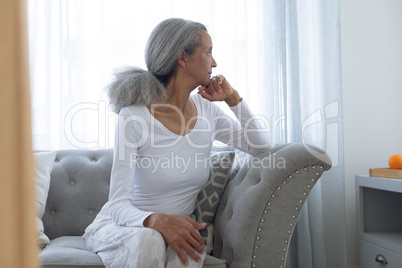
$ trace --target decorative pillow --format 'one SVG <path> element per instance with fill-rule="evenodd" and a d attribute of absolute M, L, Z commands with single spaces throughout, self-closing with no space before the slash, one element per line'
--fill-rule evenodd
<path fill-rule="evenodd" d="M 35 173 L 36 202 L 37 216 L 36 221 L 39 235 L 38 239 L 38 243 L 41 248 L 49 244 L 49 239 L 44 233 L 44 228 L 42 220 L 41 220 L 43 216 L 47 199 L 50 183 L 50 176 L 56 156 L 57 152 L 53 151 L 54 152 L 48 152 L 34 153 Z"/>
<path fill-rule="evenodd" d="M 198 223 L 206 223 L 208 226 L 199 232 L 203 238 L 205 245 L 204 251 L 205 249 L 206 254 L 211 254 L 213 247 L 213 223 L 216 211 L 219 205 L 220 200 L 227 183 L 235 155 L 234 152 L 223 151 L 221 152 L 211 152 L 210 165 L 211 166 L 210 177 L 206 184 L 203 187 L 197 197 L 194 214 Z"/>

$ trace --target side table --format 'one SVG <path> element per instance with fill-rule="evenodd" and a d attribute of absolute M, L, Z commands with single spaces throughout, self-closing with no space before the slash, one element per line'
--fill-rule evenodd
<path fill-rule="evenodd" d="M 359 268 L 402 268 L 402 179 L 396 179 L 365 176 L 356 176 L 357 217 L 358 244 L 359 248 Z"/>

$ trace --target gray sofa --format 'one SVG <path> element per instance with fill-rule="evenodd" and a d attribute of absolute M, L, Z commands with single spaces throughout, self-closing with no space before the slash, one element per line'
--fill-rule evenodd
<path fill-rule="evenodd" d="M 288 245 L 300 210 L 311 189 L 323 173 L 331 167 L 330 160 L 326 154 L 316 148 L 308 147 L 302 144 L 287 144 L 276 147 L 273 151 L 262 154 L 254 158 L 243 152 L 235 150 L 236 155 L 229 179 L 216 213 L 214 224 L 214 244 L 212 256 L 207 256 L 203 267 L 285 267 Z M 43 221 L 46 235 L 51 239 L 50 244 L 40 252 L 39 257 L 43 267 L 103 267 L 101 260 L 96 254 L 87 251 L 81 236 L 86 228 L 94 219 L 108 197 L 110 174 L 113 158 L 111 148 L 100 150 L 62 150 L 58 151 L 51 175 L 51 182 Z"/>

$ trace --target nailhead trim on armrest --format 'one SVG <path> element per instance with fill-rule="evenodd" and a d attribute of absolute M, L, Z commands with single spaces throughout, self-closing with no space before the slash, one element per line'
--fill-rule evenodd
<path fill-rule="evenodd" d="M 303 192 L 303 195 L 299 201 L 299 205 L 294 208 L 295 212 L 291 217 L 289 224 L 290 229 L 287 230 L 287 237 L 284 241 L 283 255 L 279 256 L 283 264 L 278 267 L 283 268 L 291 234 L 295 224 L 301 208 L 310 191 L 324 170 L 324 166 L 320 166 L 321 172 L 316 172 L 314 177 L 311 179 L 311 183 L 306 185 L 307 190 Z M 269 215 L 270 208 L 276 197 L 278 193 L 282 188 L 279 185 L 275 190 L 271 196 L 271 199 L 269 199 L 261 216 L 257 230 L 257 235 L 254 241 L 254 244 L 252 258 L 252 267 L 257 267 L 254 261 L 258 258 L 258 254 L 259 244 L 261 243 L 261 239 L 259 235 L 263 230 L 267 215 Z M 293 174 L 285 178 L 282 182 L 282 187 L 285 187 L 285 185 L 295 179 L 297 175 L 304 171 L 308 171 L 308 167 L 304 167 L 303 169 L 295 171 Z M 316 166 L 311 166 L 312 169 L 316 169 Z"/>

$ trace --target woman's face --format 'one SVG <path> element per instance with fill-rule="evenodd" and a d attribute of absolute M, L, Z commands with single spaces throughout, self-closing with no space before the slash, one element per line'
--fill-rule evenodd
<path fill-rule="evenodd" d="M 212 40 L 209 34 L 205 31 L 201 31 L 200 37 L 201 39 L 201 44 L 196 49 L 193 54 L 189 56 L 186 60 L 186 64 L 188 73 L 195 81 L 196 85 L 202 85 L 207 86 L 210 82 L 212 72 L 212 68 L 216 67 L 217 65 L 212 55 Z"/>

